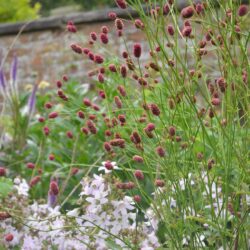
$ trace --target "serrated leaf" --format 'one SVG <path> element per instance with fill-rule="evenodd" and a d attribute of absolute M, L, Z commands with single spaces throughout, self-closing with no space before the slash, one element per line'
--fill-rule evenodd
<path fill-rule="evenodd" d="M 13 187 L 13 185 L 12 180 L 4 177 L 0 177 L 0 197 L 3 198 L 7 196 L 11 191 Z"/>

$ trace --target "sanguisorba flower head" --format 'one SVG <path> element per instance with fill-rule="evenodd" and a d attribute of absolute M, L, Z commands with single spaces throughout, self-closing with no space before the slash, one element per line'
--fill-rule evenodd
<path fill-rule="evenodd" d="M 116 0 L 116 3 L 118 7 L 122 9 L 126 9 L 127 7 L 127 2 L 124 0 Z"/>
<path fill-rule="evenodd" d="M 141 45 L 142 44 L 137 43 L 135 45 L 134 43 L 133 53 L 136 58 L 140 58 L 142 50 Z"/>
<path fill-rule="evenodd" d="M 238 15 L 242 17 L 243 16 L 245 16 L 248 12 L 248 6 L 246 5 L 240 5 L 240 7 L 238 9 Z"/>

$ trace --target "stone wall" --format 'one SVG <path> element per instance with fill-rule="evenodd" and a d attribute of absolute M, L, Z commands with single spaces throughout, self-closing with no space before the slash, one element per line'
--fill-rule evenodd
<path fill-rule="evenodd" d="M 117 37 L 113 28 L 113 22 L 109 21 L 108 14 L 110 11 L 114 11 L 121 17 L 126 19 L 131 15 L 136 16 L 135 12 L 131 10 L 110 9 L 84 13 L 77 13 L 61 17 L 47 18 L 41 19 L 30 23 L 4 24 L 0 25 L 0 43 L 1 59 L 5 58 L 6 53 L 8 53 L 7 59 L 2 64 L 4 71 L 8 72 L 11 60 L 16 54 L 19 62 L 18 69 L 18 78 L 21 85 L 26 84 L 33 84 L 38 83 L 43 80 L 53 83 L 65 74 L 76 78 L 82 82 L 88 82 L 87 73 L 89 69 L 89 60 L 83 60 L 83 57 L 75 54 L 70 48 L 70 44 L 79 42 L 82 47 L 88 46 L 88 36 L 91 31 L 100 31 L 101 26 L 105 25 L 110 28 L 110 44 L 106 47 L 108 51 L 120 53 L 124 50 L 123 40 Z M 131 43 L 138 41 L 143 41 L 143 34 L 139 32 L 135 28 L 130 22 L 125 21 L 126 30 L 125 33 L 125 39 Z M 68 33 L 65 29 L 68 20 L 73 20 L 78 29 L 77 35 Z M 181 9 L 187 4 L 186 1 L 178 1 L 177 7 Z"/>

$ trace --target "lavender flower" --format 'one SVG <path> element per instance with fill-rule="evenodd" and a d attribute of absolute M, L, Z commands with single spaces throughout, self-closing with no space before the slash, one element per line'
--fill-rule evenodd
<path fill-rule="evenodd" d="M 4 92 L 6 88 L 5 78 L 4 74 L 2 70 L 0 70 L 0 86 L 3 90 Z"/>
<path fill-rule="evenodd" d="M 18 61 L 16 56 L 14 56 L 11 67 L 11 71 L 10 74 L 11 72 L 11 77 L 13 85 L 15 85 L 16 82 L 17 72 Z"/>
<path fill-rule="evenodd" d="M 34 85 L 33 89 L 28 101 L 28 107 L 29 115 L 30 117 L 32 113 L 33 113 L 35 105 L 36 99 L 36 92 L 38 88 L 38 85 L 36 85 L 38 84 Z"/>

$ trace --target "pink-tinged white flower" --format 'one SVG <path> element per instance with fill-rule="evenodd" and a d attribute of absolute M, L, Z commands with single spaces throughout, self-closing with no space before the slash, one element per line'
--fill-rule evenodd
<path fill-rule="evenodd" d="M 105 173 L 106 174 L 111 173 L 113 169 L 114 170 L 120 170 L 120 168 L 118 167 L 116 162 L 110 162 L 104 161 L 103 163 L 102 161 L 102 166 L 98 168 L 98 171 L 104 171 Z M 107 163 L 111 164 L 112 166 L 109 170 L 107 167 Z"/>

